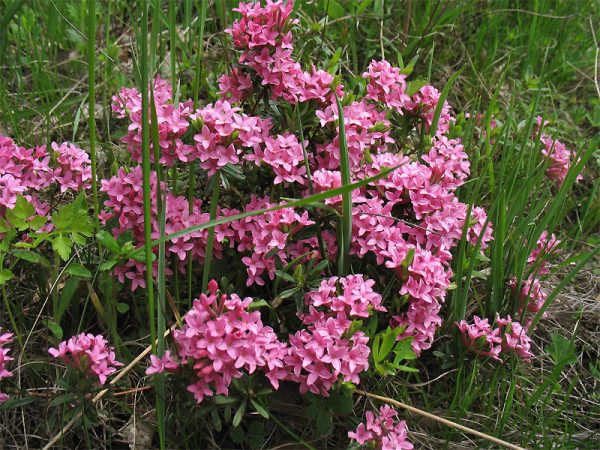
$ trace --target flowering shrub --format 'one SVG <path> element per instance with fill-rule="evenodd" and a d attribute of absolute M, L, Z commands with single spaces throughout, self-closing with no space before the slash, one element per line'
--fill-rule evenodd
<path fill-rule="evenodd" d="M 0 135 L 0 239 L 19 240 L 17 250 L 7 257 L 13 269 L 19 254 L 31 263 L 37 257 L 22 250 L 35 248 L 39 240 L 52 236 L 52 250 L 67 263 L 63 271 L 55 273 L 53 312 L 55 336 L 62 335 L 60 320 L 79 285 L 77 277 L 90 279 L 90 294 L 97 286 L 108 306 L 93 302 L 100 315 L 138 315 L 146 305 L 113 302 L 116 288 L 110 275 L 133 291 L 147 288 L 146 270 L 166 275 L 167 293 L 177 291 L 176 310 L 182 291 L 196 292 L 199 266 L 215 278 L 193 303 L 165 353 L 151 356 L 146 375 L 169 373 L 175 382 L 183 380 L 188 391 L 216 421 L 213 407 L 242 402 L 234 420 L 239 425 L 248 401 L 266 418 L 258 393 L 292 386 L 312 402 L 334 402 L 372 374 L 387 375 L 418 370 L 403 363 L 430 350 L 443 323 L 446 296 L 453 285 L 456 246 L 469 259 L 482 262 L 495 234 L 484 208 L 459 200 L 471 173 L 470 152 L 460 138 L 460 120 L 438 88 L 411 77 L 411 67 L 395 67 L 387 60 L 374 60 L 355 79 L 345 80 L 331 68 L 305 67 L 295 58 L 293 1 L 269 1 L 239 4 L 239 18 L 227 29 L 236 57 L 217 81 L 219 90 L 197 108 L 191 100 L 179 98 L 168 82 L 158 77 L 149 83 L 151 124 L 143 124 L 142 95 L 136 88 L 124 88 L 112 98 L 112 111 L 126 126 L 121 141 L 131 157 L 120 168 L 116 161 L 109 175 L 99 181 L 99 224 L 91 224 L 85 197 L 91 181 L 90 159 L 84 151 L 68 143 L 26 149 Z M 550 271 L 547 259 L 558 252 L 560 241 L 545 231 L 528 257 L 525 276 L 508 278 L 505 289 L 511 302 L 494 319 L 477 316 L 456 324 L 466 349 L 499 361 L 507 353 L 531 361 L 530 316 L 544 310 L 548 295 L 543 284 Z M 77 372 L 81 379 L 103 385 L 121 364 L 104 336 L 82 333 L 47 351 Z M 366 421 L 348 435 L 358 446 L 412 449 L 405 423 L 386 405 L 378 413 L 366 412 Z M 166 259 L 146 265 L 139 253 L 145 238 L 142 128 L 155 125 L 159 141 L 150 143 L 150 223 L 152 240 L 165 238 Z M 576 157 L 560 142 L 541 132 L 541 120 L 538 124 L 546 175 L 559 187 Z M 95 234 L 100 252 L 85 251 L 87 265 L 98 263 L 98 277 L 70 258 L 73 248 Z M 299 207 L 288 207 L 289 200 L 341 188 L 349 180 L 362 183 L 361 187 Z M 0 380 L 11 375 L 6 366 L 12 334 L 0 335 Z M 5 265 L 6 246 L 0 249 L 1 285 L 14 275 Z M 79 195 L 68 211 L 57 205 L 79 191 Z M 212 229 L 187 230 L 207 225 L 215 215 L 222 221 Z M 337 244 L 350 233 L 349 249 Z M 345 195 L 351 198 L 350 214 L 346 215 Z M 205 199 L 208 188 L 214 188 L 210 205 Z M 182 273 L 189 276 L 187 284 L 180 283 Z M 244 382 L 253 388 L 240 392 Z"/>
<path fill-rule="evenodd" d="M 103 385 L 109 376 L 116 371 L 118 367 L 124 365 L 116 360 L 114 349 L 108 345 L 108 343 L 103 336 L 82 333 L 60 343 L 57 348 L 50 348 L 48 351 L 52 356 L 61 360 L 69 366 L 75 369 L 81 374 L 87 377 L 97 377 L 99 384 Z"/>
<path fill-rule="evenodd" d="M 355 432 L 349 432 L 347 436 L 362 446 L 369 448 L 375 448 L 385 450 L 397 450 L 404 449 L 409 450 L 413 449 L 413 445 L 407 438 L 407 427 L 405 421 L 396 421 L 397 411 L 386 404 L 379 409 L 377 417 L 372 411 L 366 411 L 366 423 L 359 424 Z"/>
<path fill-rule="evenodd" d="M 445 101 L 430 145 L 421 151 L 416 142 L 398 152 L 394 128 L 403 127 L 402 134 L 415 137 L 430 129 L 440 94 L 433 86 L 425 85 L 411 95 L 406 75 L 386 61 L 373 61 L 363 76 L 366 87 L 366 97 L 350 96 L 342 102 L 346 140 L 352 178 L 356 180 L 372 176 L 387 168 L 400 166 L 389 175 L 352 192 L 353 208 L 351 254 L 366 262 L 373 260 L 401 283 L 398 293 L 406 298 L 407 309 L 390 316 L 391 324 L 406 327 L 399 339 L 411 336 L 415 353 L 428 349 L 441 322 L 440 312 L 452 274 L 450 250 L 458 244 L 466 225 L 469 242 L 485 250 L 493 234 L 484 209 L 474 206 L 467 218 L 468 206 L 458 200 L 454 192 L 469 176 L 469 162 L 460 139 L 447 137 L 453 119 L 450 106 Z M 166 164 L 198 160 L 208 176 L 223 172 L 228 167 L 237 166 L 245 178 L 267 177 L 273 185 L 281 185 L 285 192 L 321 192 L 341 186 L 339 114 L 335 96 L 345 96 L 340 80 L 316 68 L 304 72 L 293 56 L 291 2 L 241 4 L 237 11 L 243 16 L 227 30 L 240 57 L 230 73 L 220 77 L 220 99 L 191 113 L 188 100 L 174 105 L 168 85 L 158 78 L 153 85 L 161 130 L 161 151 Z M 246 218 L 217 227 L 214 258 L 222 258 L 224 242 L 237 251 L 239 260 L 247 269 L 246 285 L 262 285 L 276 277 L 278 263 L 285 264 L 303 255 L 335 261 L 337 224 L 313 211 L 296 211 L 291 208 Z M 142 242 L 140 168 L 133 168 L 129 173 L 121 170 L 114 178 L 102 181 L 102 191 L 108 193 L 103 220 L 118 218 L 115 236 L 132 229 L 135 241 Z M 140 130 L 140 100 L 136 89 L 125 89 L 113 99 L 113 109 L 122 117 L 130 118 L 129 134 L 125 137 L 135 161 L 139 161 Z M 183 197 L 173 196 L 166 185 L 160 187 L 167 190 L 166 222 L 167 234 L 208 220 L 199 199 L 186 211 Z M 307 122 L 303 135 L 313 137 L 302 141 L 292 130 L 299 125 L 281 117 L 264 117 L 270 110 L 259 106 L 267 98 L 285 108 L 295 104 L 306 104 L 302 117 Z M 207 232 L 195 232 L 169 242 L 166 248 L 184 262 L 189 251 L 199 261 L 203 260 Z M 221 217 L 281 204 L 281 194 L 252 195 L 230 209 L 218 210 Z M 134 260 L 115 270 L 120 280 L 132 279 L 132 288 L 145 285 L 142 264 Z M 192 127 L 197 131 L 192 149 L 178 139 Z M 320 221 L 320 238 L 328 252 L 320 255 L 318 238 L 306 233 Z M 293 338 L 298 346 L 316 330 L 305 330 Z M 326 199 L 326 204 L 339 210 L 341 197 Z M 401 125 L 392 123 L 396 113 L 407 118 Z M 157 237 L 158 225 L 155 218 L 152 231 Z M 152 191 L 156 191 L 156 175 L 152 176 Z M 186 270 L 181 264 L 173 270 Z"/>
<path fill-rule="evenodd" d="M 11 377 L 12 373 L 7 369 L 7 363 L 14 359 L 8 355 L 10 349 L 3 346 L 13 343 L 13 334 L 8 332 L 1 334 L 0 335 L 0 381 L 5 378 Z M 0 392 L 0 403 L 5 402 L 9 398 L 7 394 Z"/>

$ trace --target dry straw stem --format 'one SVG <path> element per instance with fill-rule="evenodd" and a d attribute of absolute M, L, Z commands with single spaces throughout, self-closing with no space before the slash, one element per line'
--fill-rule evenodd
<path fill-rule="evenodd" d="M 124 368 L 116 374 L 116 377 L 112 378 L 109 384 L 114 385 L 136 366 L 139 362 L 151 353 L 154 346 L 150 345 Z M 75 424 L 81 417 L 81 412 L 76 415 L 68 422 L 64 426 L 59 433 L 52 438 L 43 448 L 42 450 L 48 450 L 60 440 Z M 92 399 L 92 403 L 96 403 L 104 397 L 108 393 L 109 389 L 107 388 L 97 393 Z M 166 338 L 176 328 L 176 324 L 164 332 L 163 338 Z"/>
<path fill-rule="evenodd" d="M 527 450 L 522 447 L 510 443 L 457 423 L 429 413 L 390 398 L 377 395 L 360 390 L 354 390 L 355 393 L 366 397 L 385 402 L 404 409 L 408 411 L 435 421 L 464 432 L 503 446 L 510 449 L 519 450 Z"/>

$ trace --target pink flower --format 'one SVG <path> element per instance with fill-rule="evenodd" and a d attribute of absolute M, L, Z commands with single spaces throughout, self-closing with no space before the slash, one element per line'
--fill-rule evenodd
<path fill-rule="evenodd" d="M 376 416 L 370 411 L 366 411 L 366 423 L 359 424 L 355 432 L 349 432 L 348 437 L 356 442 L 360 445 L 383 450 L 409 450 L 413 449 L 413 445 L 407 438 L 408 430 L 405 421 L 397 421 L 395 420 L 398 415 L 397 411 L 386 404 L 380 408 L 378 416 Z"/>
<path fill-rule="evenodd" d="M 151 363 L 146 370 L 146 374 L 149 375 L 158 373 L 162 373 L 166 371 L 173 371 L 179 369 L 179 363 L 171 356 L 171 352 L 168 350 L 161 357 L 154 355 L 150 356 Z"/>
<path fill-rule="evenodd" d="M 524 327 L 518 322 L 512 321 L 510 315 L 502 319 L 497 313 L 496 318 L 497 328 L 492 328 L 487 319 L 481 319 L 477 316 L 473 317 L 475 323 L 469 324 L 464 320 L 456 324 L 460 330 L 463 342 L 470 350 L 480 355 L 492 357 L 493 359 L 500 360 L 500 353 L 513 353 L 526 361 L 530 361 L 533 355 L 530 351 L 531 341 Z"/>
<path fill-rule="evenodd" d="M 285 344 L 281 343 L 272 329 L 263 325 L 259 311 L 250 312 L 248 308 L 252 302 L 251 298 L 242 299 L 234 294 L 230 296 L 217 294 L 218 285 L 213 279 L 209 284 L 209 295 L 201 294 L 184 318 L 184 326 L 173 334 L 177 347 L 177 354 L 182 366 L 192 363 L 194 378 L 188 388 L 199 404 L 205 397 L 217 394 L 227 395 L 231 380 L 242 377 L 242 370 L 251 375 L 258 369 L 264 372 L 274 386 L 278 388 L 278 382 L 281 377 L 282 359 L 285 353 Z M 153 373 L 163 370 L 174 370 L 178 364 L 165 355 L 162 362 L 155 357 L 149 370 Z"/>
<path fill-rule="evenodd" d="M 389 108 L 396 109 L 401 115 L 403 109 L 410 101 L 410 97 L 405 93 L 406 87 L 406 75 L 401 74 L 399 68 L 393 67 L 386 60 L 378 61 L 373 60 L 370 64 L 367 72 L 364 72 L 362 76 L 368 80 L 367 91 L 367 98 L 383 103 Z"/>
<path fill-rule="evenodd" d="M 548 178 L 554 181 L 557 187 L 560 187 L 564 181 L 571 166 L 576 160 L 576 156 L 574 152 L 566 148 L 564 144 L 557 140 L 553 140 L 549 135 L 543 135 L 539 138 L 544 146 L 542 150 L 542 154 L 549 163 L 549 165 L 546 171 Z M 582 175 L 578 175 L 576 180 L 578 181 L 582 179 Z"/>
<path fill-rule="evenodd" d="M 69 189 L 76 191 L 89 188 L 91 187 L 90 181 L 91 179 L 91 162 L 89 157 L 86 152 L 70 144 L 64 143 L 60 145 L 52 142 L 52 149 L 58 153 L 57 160 L 59 164 L 59 168 L 56 172 L 56 181 L 60 187 L 61 192 L 65 192 Z"/>
<path fill-rule="evenodd" d="M 109 376 L 116 371 L 118 367 L 124 365 L 116 360 L 114 349 L 108 345 L 108 343 L 102 335 L 95 336 L 91 334 L 82 333 L 60 343 L 58 348 L 50 348 L 48 351 L 52 356 L 61 360 L 70 366 L 78 370 L 83 374 L 97 376 L 100 384 L 103 385 Z"/>
<path fill-rule="evenodd" d="M 349 318 L 368 318 L 373 311 L 388 311 L 382 305 L 382 297 L 372 289 L 375 284 L 375 280 L 365 280 L 361 274 L 351 275 L 343 278 L 332 277 L 327 280 L 323 280 L 318 290 L 309 292 L 306 296 L 306 304 L 315 308 L 324 307 L 334 313 L 342 313 Z M 305 323 L 308 317 L 307 315 L 304 319 Z M 338 285 L 341 292 L 338 294 Z"/>
<path fill-rule="evenodd" d="M 6 344 L 12 344 L 13 340 L 13 333 L 1 333 L 1 327 L 0 329 L 0 381 L 5 378 L 12 377 L 12 373 L 7 368 L 7 363 L 15 359 L 7 355 L 11 349 L 3 347 Z M 0 392 L 0 403 L 2 403 L 9 399 L 9 397 L 7 394 Z"/>

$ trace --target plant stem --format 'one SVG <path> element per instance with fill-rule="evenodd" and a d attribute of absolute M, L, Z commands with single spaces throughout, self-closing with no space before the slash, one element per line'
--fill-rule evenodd
<path fill-rule="evenodd" d="M 96 143 L 95 100 L 96 102 L 95 90 L 95 84 L 96 58 L 95 53 L 96 31 L 96 0 L 88 0 L 87 29 L 88 74 L 88 122 L 90 145 L 92 194 L 94 211 L 94 220 L 97 230 L 99 226 L 99 221 L 98 217 L 99 209 L 97 182 L 97 166 Z"/>

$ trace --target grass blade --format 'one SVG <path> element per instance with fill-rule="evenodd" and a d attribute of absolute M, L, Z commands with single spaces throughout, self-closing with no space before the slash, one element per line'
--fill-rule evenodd
<path fill-rule="evenodd" d="M 203 271 L 202 288 L 202 293 L 207 291 L 210 274 L 210 271 L 213 253 L 215 231 L 215 227 L 213 226 L 208 229 L 207 243 L 205 251 L 205 258 Z M 218 170 L 213 177 L 213 187 L 210 208 L 210 220 L 213 221 L 216 219 L 218 204 L 219 200 L 221 176 Z"/>
<path fill-rule="evenodd" d="M 88 74 L 88 122 L 90 145 L 92 197 L 93 197 L 94 219 L 97 229 L 99 225 L 98 217 L 99 211 L 99 207 L 97 183 L 97 166 L 96 143 L 95 101 L 96 103 L 95 88 L 96 57 L 95 53 L 96 33 L 96 0 L 88 0 L 87 29 Z"/>
<path fill-rule="evenodd" d="M 325 200 L 336 196 L 343 195 L 348 192 L 360 188 L 387 176 L 404 164 L 400 164 L 393 167 L 383 170 L 379 173 L 371 177 L 360 180 L 349 185 L 329 190 L 303 198 L 276 205 L 272 207 L 263 209 L 249 211 L 235 215 L 220 218 L 180 230 L 170 234 L 151 242 L 150 248 L 154 247 L 164 242 L 215 226 L 228 223 L 242 219 L 288 208 L 293 208 L 300 207 Z M 132 257 L 144 251 L 146 246 L 137 248 L 131 255 Z"/>
<path fill-rule="evenodd" d="M 338 259 L 338 272 L 341 277 L 348 273 L 349 265 L 349 256 L 352 228 L 352 190 L 346 190 L 342 195 L 342 211 L 340 239 L 340 245 Z M 338 114 L 340 165 L 342 187 L 346 187 L 351 185 L 350 163 L 346 138 L 344 117 L 342 104 L 340 100 L 336 95 Z"/>

